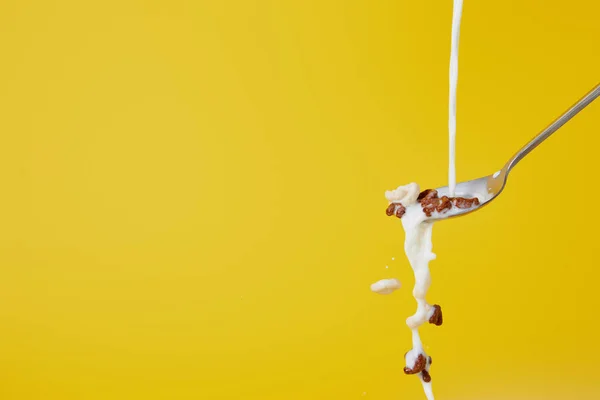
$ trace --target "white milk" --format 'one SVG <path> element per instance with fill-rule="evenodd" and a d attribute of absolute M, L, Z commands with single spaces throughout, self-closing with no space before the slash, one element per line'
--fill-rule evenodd
<path fill-rule="evenodd" d="M 463 0 L 454 0 L 451 43 L 451 50 L 449 76 L 449 120 L 448 124 L 449 128 L 449 169 L 448 173 L 449 181 L 449 195 L 454 197 L 456 182 L 456 168 L 455 164 L 456 146 L 456 98 L 458 75 L 458 62 L 459 48 L 460 26 L 462 14 Z"/>
<path fill-rule="evenodd" d="M 417 304 L 416 312 L 406 320 L 407 325 L 412 331 L 412 349 L 405 355 L 405 364 L 407 368 L 413 369 L 417 358 L 421 353 L 425 358 L 426 362 L 425 371 L 430 372 L 430 359 L 423 347 L 419 333 L 419 327 L 428 322 L 434 313 L 435 307 L 429 304 L 425 298 L 431 284 L 431 277 L 429 267 L 429 263 L 437 257 L 432 251 L 432 233 L 433 221 L 450 217 L 465 210 L 454 207 L 441 213 L 436 211 L 432 213 L 431 217 L 427 217 L 421 204 L 417 200 L 420 190 L 418 184 L 412 183 L 390 191 L 386 191 L 385 196 L 390 203 L 396 204 L 401 203 L 405 210 L 401 220 L 405 235 L 404 249 L 414 274 L 415 282 L 413 294 Z M 371 288 L 375 293 L 388 294 L 401 287 L 400 282 L 394 279 L 385 279 L 373 284 Z M 434 400 L 431 382 L 425 382 L 422 372 L 418 374 L 428 400 Z"/>

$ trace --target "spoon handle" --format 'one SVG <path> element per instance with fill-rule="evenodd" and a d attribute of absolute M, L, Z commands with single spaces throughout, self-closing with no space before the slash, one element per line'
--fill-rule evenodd
<path fill-rule="evenodd" d="M 541 132 L 515 154 L 507 163 L 505 167 L 507 173 L 522 159 L 546 139 L 550 136 L 600 95 L 600 83 L 589 92 Z"/>

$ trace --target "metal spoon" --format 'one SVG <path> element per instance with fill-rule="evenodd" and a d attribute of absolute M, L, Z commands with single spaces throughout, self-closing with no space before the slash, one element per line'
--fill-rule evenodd
<path fill-rule="evenodd" d="M 480 201 L 480 205 L 469 209 L 459 209 L 453 208 L 452 212 L 446 214 L 437 214 L 428 220 L 434 220 L 445 219 L 465 215 L 479 209 L 493 200 L 500 194 L 506 185 L 506 181 L 509 173 L 516 164 L 546 139 L 550 136 L 600 95 L 600 83 L 577 102 L 522 148 L 506 163 L 502 169 L 491 175 L 464 182 L 457 183 L 454 196 L 465 197 L 467 198 L 478 197 Z M 436 189 L 440 196 L 449 195 L 449 188 L 447 186 Z"/>

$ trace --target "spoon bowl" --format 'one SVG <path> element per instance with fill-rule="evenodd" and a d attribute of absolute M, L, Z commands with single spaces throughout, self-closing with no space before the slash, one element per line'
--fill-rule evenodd
<path fill-rule="evenodd" d="M 496 197 L 501 193 L 505 186 L 508 173 L 505 168 L 491 175 L 468 181 L 457 183 L 455 190 L 454 197 L 458 197 L 471 198 L 475 197 L 479 199 L 480 205 L 465 209 L 460 209 L 454 208 L 452 213 L 433 216 L 429 219 L 432 221 L 453 218 L 471 213 L 490 203 Z M 439 196 L 450 196 L 449 186 L 437 188 Z"/>

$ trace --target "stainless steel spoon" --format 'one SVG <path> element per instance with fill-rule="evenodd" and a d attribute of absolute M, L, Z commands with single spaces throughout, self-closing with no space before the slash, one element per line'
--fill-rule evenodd
<path fill-rule="evenodd" d="M 550 136 L 600 95 L 600 83 L 547 127 L 522 148 L 505 164 L 503 168 L 491 175 L 468 181 L 457 183 L 454 196 L 467 197 L 467 198 L 478 197 L 480 201 L 480 205 L 469 209 L 460 210 L 454 210 L 448 215 L 440 214 L 433 217 L 429 220 L 445 219 L 465 215 L 479 209 L 493 200 L 500 194 L 506 185 L 507 178 L 509 173 L 516 164 L 546 139 Z M 440 196 L 449 195 L 449 188 L 447 186 L 436 189 Z"/>

